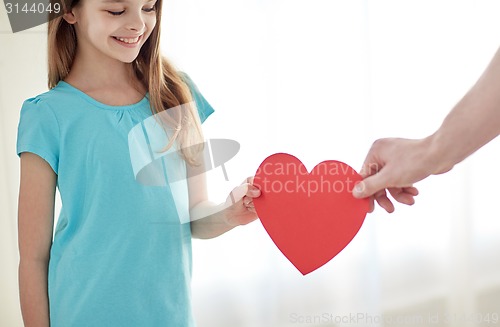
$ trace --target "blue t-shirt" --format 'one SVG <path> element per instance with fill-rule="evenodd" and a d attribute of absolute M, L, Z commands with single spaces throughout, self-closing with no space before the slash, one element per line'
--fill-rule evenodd
<path fill-rule="evenodd" d="M 48 284 L 51 327 L 103 326 L 107 327 L 146 326 L 194 326 L 190 300 L 191 258 L 191 237 L 190 224 L 181 222 L 176 206 L 174 190 L 168 185 L 149 185 L 138 181 L 131 152 L 134 147 L 130 132 L 153 117 L 147 96 L 135 104 L 124 106 L 112 106 L 103 104 L 61 80 L 56 87 L 47 92 L 25 101 L 22 108 L 18 130 L 17 153 L 32 152 L 45 159 L 57 175 L 57 185 L 61 197 L 62 205 L 50 253 Z M 183 74 L 195 101 L 202 122 L 214 111 L 187 75 Z"/>

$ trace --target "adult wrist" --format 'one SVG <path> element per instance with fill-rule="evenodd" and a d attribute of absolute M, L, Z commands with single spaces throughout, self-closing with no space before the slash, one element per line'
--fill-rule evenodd
<path fill-rule="evenodd" d="M 451 152 L 452 148 L 447 142 L 446 138 L 441 135 L 438 131 L 425 139 L 427 148 L 426 155 L 426 161 L 429 166 L 429 173 L 432 175 L 436 175 L 440 174 L 445 173 L 451 170 L 455 164 L 451 158 Z"/>

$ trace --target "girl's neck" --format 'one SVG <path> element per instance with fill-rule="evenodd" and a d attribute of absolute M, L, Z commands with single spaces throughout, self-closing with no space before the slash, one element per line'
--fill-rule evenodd
<path fill-rule="evenodd" d="M 130 84 L 134 78 L 131 64 L 120 62 L 117 60 L 89 60 L 77 54 L 72 65 L 71 70 L 66 79 L 67 81 L 71 80 L 72 82 L 81 86 L 86 86 L 92 88 L 109 87 L 113 85 L 119 87 L 124 84 Z"/>
<path fill-rule="evenodd" d="M 139 81 L 133 72 L 132 64 L 118 61 L 111 58 L 101 58 L 98 60 L 82 53 L 77 52 L 70 71 L 65 81 L 97 100 L 103 103 L 111 105 L 125 105 L 135 103 L 141 100 L 144 96 L 147 90 Z"/>

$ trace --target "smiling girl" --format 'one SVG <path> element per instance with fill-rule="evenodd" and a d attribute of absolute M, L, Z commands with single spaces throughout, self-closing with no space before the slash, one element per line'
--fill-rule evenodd
<path fill-rule="evenodd" d="M 176 71 L 159 52 L 161 13 L 161 0 L 68 0 L 63 16 L 50 20 L 48 27 L 49 91 L 27 100 L 23 104 L 18 130 L 17 152 L 21 159 L 21 176 L 18 213 L 20 262 L 19 273 L 21 307 L 25 326 L 107 326 L 194 326 L 190 300 L 191 256 L 191 237 L 211 238 L 257 219 L 251 199 L 261 194 L 248 180 L 231 192 L 232 205 L 215 206 L 207 201 L 206 181 L 203 174 L 187 179 L 186 208 L 178 208 L 176 189 L 165 186 L 146 186 L 138 182 L 133 166 L 128 139 L 133 127 L 152 117 L 181 106 L 182 123 L 173 139 L 178 146 L 188 141 L 202 142 L 201 123 L 214 111 L 187 75 Z M 199 153 L 181 150 L 188 177 L 191 170 L 203 171 L 203 162 L 199 162 Z M 54 207 L 56 187 L 61 195 L 62 207 L 53 237 Z M 203 219 L 182 224 L 178 213 L 183 210 Z M 191 103 L 196 106 L 182 106 Z"/>

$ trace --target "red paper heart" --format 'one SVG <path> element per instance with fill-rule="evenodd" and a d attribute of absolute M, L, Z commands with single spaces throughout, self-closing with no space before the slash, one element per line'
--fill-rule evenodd
<path fill-rule="evenodd" d="M 253 200 L 258 215 L 264 227 L 278 248 L 301 273 L 305 275 L 319 268 L 332 259 L 350 243 L 361 227 L 369 208 L 369 199 L 357 199 L 352 196 L 352 189 L 362 178 L 356 171 L 346 164 L 338 161 L 324 161 L 317 165 L 309 173 L 300 160 L 291 155 L 283 153 L 277 153 L 266 158 L 259 167 L 254 178 L 254 184 L 261 189 L 261 196 Z"/>

